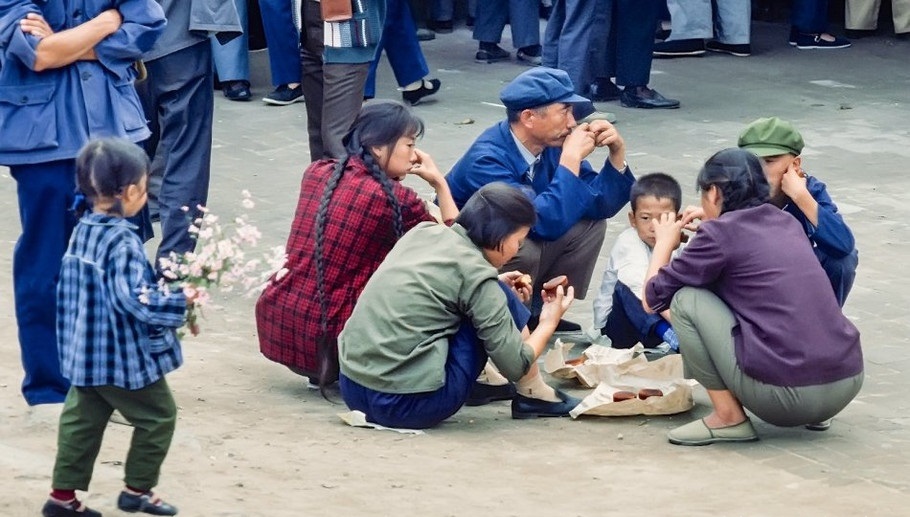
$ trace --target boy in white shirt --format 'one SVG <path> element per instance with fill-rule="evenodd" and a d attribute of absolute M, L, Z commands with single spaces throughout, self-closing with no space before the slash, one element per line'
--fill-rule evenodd
<path fill-rule="evenodd" d="M 678 213 L 681 207 L 681 187 L 675 179 L 665 173 L 653 173 L 640 177 L 631 187 L 629 220 L 631 227 L 621 233 L 613 246 L 598 295 L 593 304 L 594 312 L 594 322 L 590 337 L 607 336 L 614 348 L 629 348 L 640 342 L 647 348 L 660 348 L 678 350 L 678 340 L 669 322 L 669 313 L 649 314 L 644 311 L 641 299 L 644 281 L 655 241 L 652 220 L 667 212 Z"/>

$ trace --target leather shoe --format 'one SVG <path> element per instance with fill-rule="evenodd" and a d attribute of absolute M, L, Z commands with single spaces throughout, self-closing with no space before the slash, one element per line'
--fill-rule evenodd
<path fill-rule="evenodd" d="M 522 395 L 518 394 L 512 399 L 511 412 L 513 419 L 529 419 L 541 417 L 564 417 L 569 416 L 569 412 L 578 405 L 581 401 L 557 389 L 555 391 L 561 402 L 553 402 L 530 398 Z"/>
<path fill-rule="evenodd" d="M 654 109 L 672 109 L 679 108 L 680 104 L 679 100 L 665 98 L 655 90 L 651 89 L 646 86 L 627 86 L 620 95 L 621 104 L 625 107 L 633 108 Z"/>
<path fill-rule="evenodd" d="M 232 81 L 226 81 L 222 82 L 222 90 L 225 97 L 230 100 L 235 101 L 248 101 L 252 99 L 250 88 L 250 83 L 245 80 L 236 80 Z"/>
<path fill-rule="evenodd" d="M 475 382 L 465 403 L 465 406 L 480 406 L 488 404 L 494 401 L 509 400 L 513 399 L 517 393 L 514 384 L 510 382 L 502 385 L 492 385 Z"/>
<path fill-rule="evenodd" d="M 141 512 L 153 515 L 168 516 L 176 515 L 178 512 L 177 508 L 165 502 L 151 492 L 147 492 L 138 495 L 130 493 L 126 491 L 122 491 L 119 496 L 117 501 L 117 505 L 120 510 L 130 513 Z"/>

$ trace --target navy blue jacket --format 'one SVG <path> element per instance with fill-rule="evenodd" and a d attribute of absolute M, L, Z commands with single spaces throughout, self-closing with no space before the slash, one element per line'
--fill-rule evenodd
<path fill-rule="evenodd" d="M 531 230 L 531 236 L 544 240 L 556 240 L 582 219 L 599 220 L 613 217 L 629 200 L 630 190 L 635 178 L 629 171 L 620 174 L 608 159 L 599 173 L 586 161 L 582 161 L 579 176 L 559 165 L 561 148 L 546 148 L 542 153 L 532 181 L 528 173 L 528 165 L 517 147 L 507 121 L 503 121 L 482 133 L 446 177 L 456 204 L 461 208 L 470 196 L 481 187 L 489 183 L 499 181 L 521 188 L 534 202 L 538 219 L 537 223 Z"/>
<path fill-rule="evenodd" d="M 807 189 L 818 204 L 818 226 L 813 226 L 795 204 L 791 202 L 783 208 L 799 221 L 810 240 L 818 250 L 833 258 L 842 258 L 852 253 L 855 248 L 855 238 L 839 213 L 837 207 L 826 190 L 826 185 L 815 177 L 809 176 L 807 182 Z"/>

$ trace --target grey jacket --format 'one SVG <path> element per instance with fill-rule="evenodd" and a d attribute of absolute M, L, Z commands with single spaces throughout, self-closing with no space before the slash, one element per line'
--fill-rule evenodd
<path fill-rule="evenodd" d="M 207 40 L 208 36 L 213 32 L 222 44 L 242 34 L 242 26 L 234 2 L 222 0 L 156 0 L 163 8 L 168 24 L 165 32 L 153 49 L 144 56 L 144 60 L 149 61 L 165 56 Z"/>

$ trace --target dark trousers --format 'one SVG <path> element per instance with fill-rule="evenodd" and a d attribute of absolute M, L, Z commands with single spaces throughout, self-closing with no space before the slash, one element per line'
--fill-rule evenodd
<path fill-rule="evenodd" d="M 63 402 L 70 385 L 60 372 L 56 334 L 56 287 L 62 259 L 77 219 L 70 210 L 73 203 L 75 187 L 75 160 L 63 160 L 47 163 L 11 166 L 11 174 L 17 184 L 18 205 L 22 232 L 15 246 L 13 256 L 13 276 L 15 307 L 22 363 L 25 373 L 21 389 L 28 405 Z M 5 138 L 15 138 L 14 134 Z"/>
<path fill-rule="evenodd" d="M 146 238 L 151 236 L 149 213 L 158 215 L 161 222 L 162 239 L 157 256 L 165 256 L 171 251 L 182 253 L 194 249 L 195 242 L 188 230 L 191 221 L 197 217 L 196 207 L 207 203 L 210 174 L 213 112 L 214 107 L 212 53 L 209 41 L 203 42 L 145 63 L 150 77 L 136 87 L 153 135 L 145 143 L 146 150 L 153 162 L 149 182 L 149 206 L 134 221 L 144 228 Z M 182 211 L 182 207 L 189 207 L 189 212 Z"/>
<path fill-rule="evenodd" d="M 178 408 L 164 378 L 140 390 L 128 390 L 112 386 L 72 387 L 68 393 L 60 419 L 58 434 L 58 448 L 51 487 L 59 489 L 87 490 L 92 476 L 94 464 L 100 449 L 105 429 L 113 410 L 118 410 L 134 428 L 129 450 L 124 464 L 126 484 L 136 489 L 150 490 L 158 484 L 161 466 L 168 452 L 174 432 Z"/>
<path fill-rule="evenodd" d="M 258 0 L 261 12 L 263 27 L 267 42 L 272 84 L 276 87 L 287 83 L 299 83 L 301 79 L 301 67 L 299 47 L 300 43 L 299 34 L 294 22 L 293 2 L 289 0 Z"/>
<path fill-rule="evenodd" d="M 597 0 L 600 2 L 595 10 L 594 33 L 592 44 L 596 51 L 603 52 L 593 60 L 594 76 L 598 78 L 616 78 L 616 84 L 624 86 L 643 86 L 649 84 L 654 38 L 655 21 L 660 7 L 658 0 Z"/>
<path fill-rule="evenodd" d="M 825 32 L 828 27 L 828 0 L 793 0 L 791 8 L 791 25 L 800 32 L 812 34 Z"/>
<path fill-rule="evenodd" d="M 814 251 L 831 283 L 840 306 L 843 306 L 853 286 L 858 265 L 858 251 L 855 250 L 850 254 L 842 258 L 834 258 L 827 255 L 816 247 Z"/>
<path fill-rule="evenodd" d="M 346 155 L 342 141 L 350 129 L 362 106 L 365 85 L 370 63 L 323 63 L 323 22 L 321 16 L 320 3 L 312 0 L 302 0 L 301 12 L 303 27 L 301 33 L 301 57 L 303 69 L 303 92 L 306 103 L 310 157 L 313 162 L 324 157 L 340 159 Z"/>
<path fill-rule="evenodd" d="M 511 30 L 513 47 L 518 48 L 540 45 L 540 38 L 538 0 L 482 0 L 477 3 L 475 24 L 473 34 L 473 39 L 483 43 L 499 43 L 506 23 L 510 24 Z"/>
<path fill-rule="evenodd" d="M 605 0 L 555 0 L 552 12 L 547 24 L 544 37 L 542 60 L 544 66 L 561 69 L 567 72 L 575 88 L 576 93 L 584 95 L 593 81 L 592 62 L 597 53 L 591 44 L 595 30 L 596 8 L 605 9 Z"/>
<path fill-rule="evenodd" d="M 654 348 L 664 340 L 656 332 L 656 325 L 664 319 L 658 314 L 650 314 L 645 311 L 642 305 L 642 301 L 623 283 L 617 282 L 613 295 L 613 305 L 604 328 L 600 332 L 609 337 L 613 348 L 630 348 L 640 342 L 647 348 Z"/>
<path fill-rule="evenodd" d="M 380 392 L 363 386 L 341 374 L 339 381 L 339 386 L 346 405 L 351 409 L 363 412 L 368 421 L 388 427 L 419 429 L 432 427 L 455 414 L 465 403 L 478 376 L 486 363 L 487 355 L 470 321 L 465 321 L 454 336 L 450 338 L 445 370 L 444 386 L 432 392 L 405 394 L 393 394 Z M 510 312 L 519 331 L 526 326 L 529 312 L 514 293 L 503 285 Z"/>
<path fill-rule="evenodd" d="M 384 27 L 375 58 L 370 64 L 363 96 L 371 98 L 375 96 L 375 90 L 376 70 L 384 49 L 388 58 L 398 85 L 404 87 L 421 79 L 430 73 L 422 51 L 416 36 L 416 29 L 407 0 L 388 0 Z"/>

